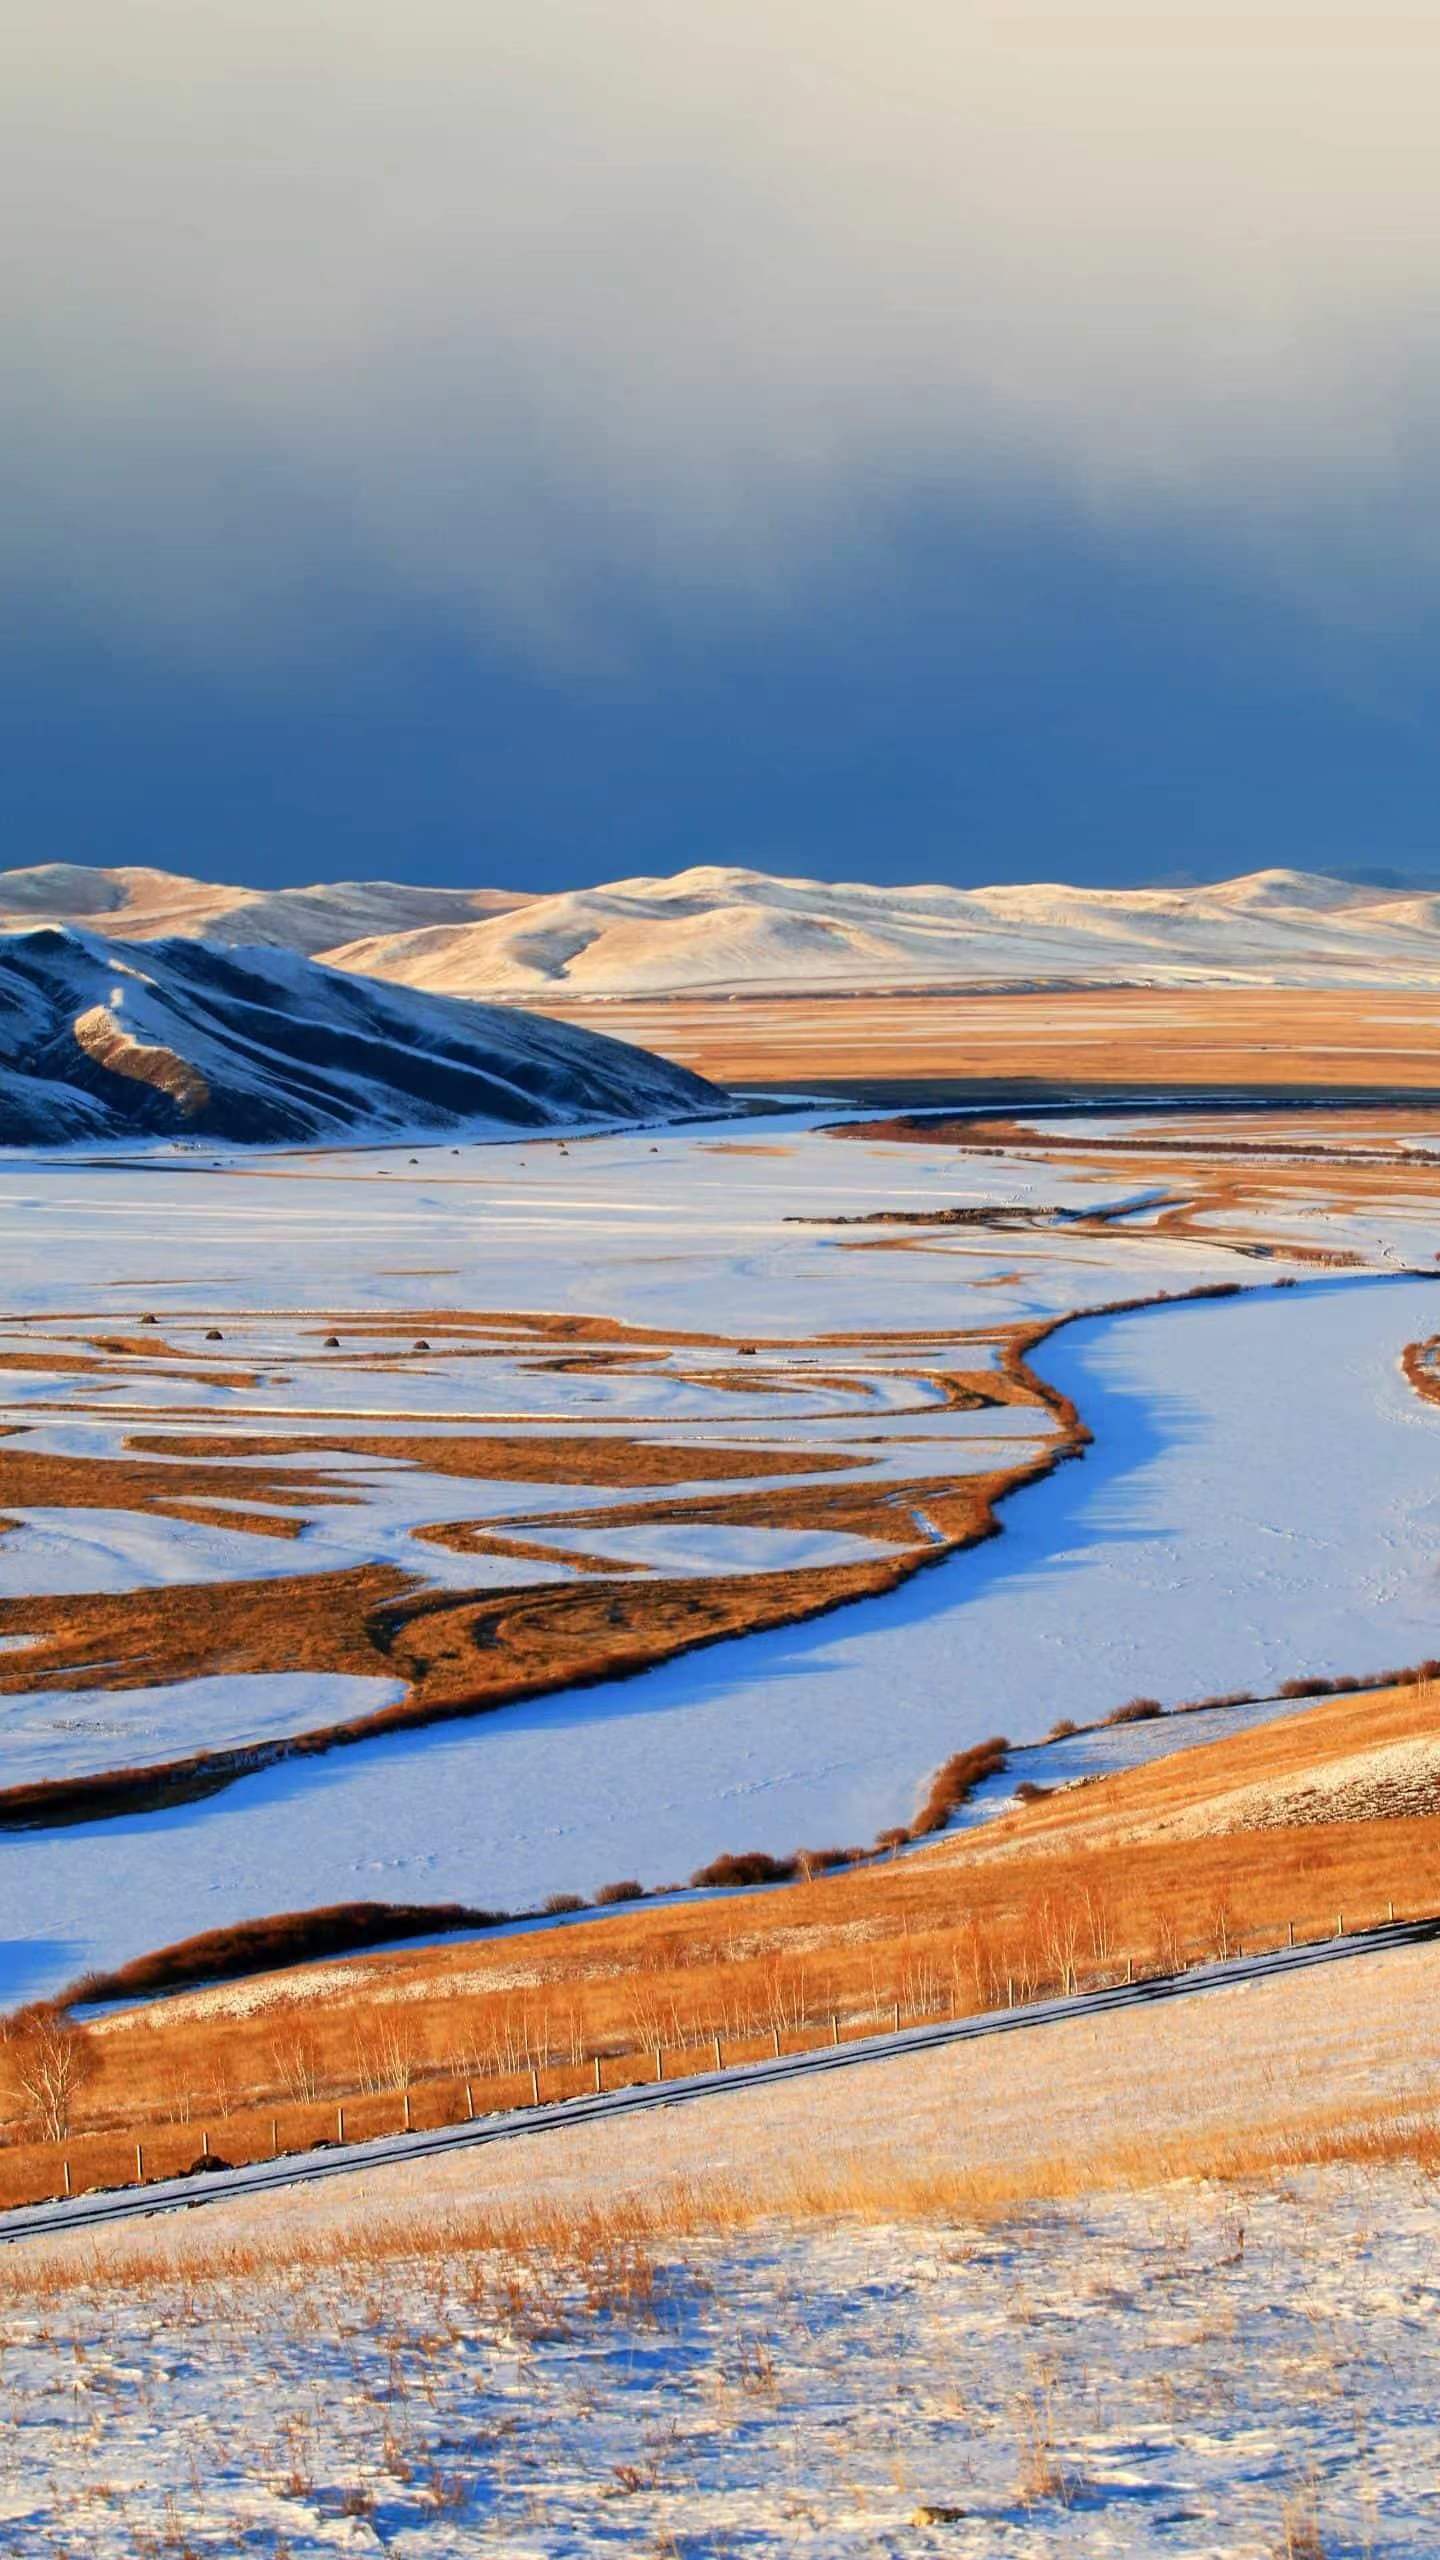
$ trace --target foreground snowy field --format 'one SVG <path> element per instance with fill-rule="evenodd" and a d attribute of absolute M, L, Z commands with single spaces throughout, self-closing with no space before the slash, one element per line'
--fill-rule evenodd
<path fill-rule="evenodd" d="M 1409 2127 L 1423 2153 L 1440 2080 L 1440 1968 L 1429 1948 L 1111 2019 L 854 2071 L 820 2085 L 724 2096 L 705 2107 L 379 2173 L 262 2205 L 228 2206 L 52 2251 L 16 2247 L 2 2263 L 0 2533 L 17 2553 L 165 2553 L 603 2554 L 992 2552 L 1139 2555 L 1422 2554 L 1440 2535 L 1431 2417 L 1440 2379 L 1440 2209 L 1433 2180 L 1403 2163 L 1175 2179 L 1187 2159 L 1326 2156 L 1326 2139 Z"/>
<path fill-rule="evenodd" d="M 114 1509 L 7 1495 L 0 1594 L 69 1594 L 312 1574 L 380 1562 L 462 1591 L 611 1574 L 667 1577 L 841 1568 L 884 1551 L 843 1526 L 725 1525 L 705 1513 L 702 1450 L 720 1443 L 811 1493 L 842 1459 L 883 1484 L 938 1466 L 952 1482 L 1044 1449 L 1053 1417 L 1031 1406 L 952 1410 L 928 1379 L 942 1366 L 982 1379 L 1007 1328 L 1121 1299 L 1241 1282 L 1244 1297 L 1094 1319 L 1043 1344 L 1035 1364 L 1095 1435 L 1086 1457 L 1011 1499 L 1001 1538 L 818 1622 L 742 1636 L 647 1672 L 258 1771 L 198 1801 L 10 1835 L 0 1847 L 0 1994 L 50 1991 L 89 1967 L 258 1913 L 356 1898 L 520 1905 L 627 1876 L 664 1883 L 724 1849 L 859 1840 L 908 1817 L 927 1774 L 953 1751 L 997 1729 L 1020 1741 L 1148 1692 L 1165 1700 L 1419 1658 L 1440 1648 L 1433 1570 L 1439 1416 L 1400 1377 L 1400 1353 L 1440 1322 L 1440 1292 L 1399 1272 L 1433 1259 L 1429 1199 L 1331 1199 L 1322 1178 L 1266 1210 L 1267 1259 L 1253 1260 L 1254 1222 L 1166 1228 L 1153 1183 L 1118 1168 L 830 1137 L 802 1119 L 584 1142 L 211 1159 L 183 1153 L 0 1165 L 6 1416 L 12 1457 L 57 1469 L 145 1457 L 145 1506 Z M 7 1783 L 135 1765 L 303 1729 L 328 1675 L 215 1664 L 79 1689 L 64 1669 L 25 1684 L 25 1637 L 6 1639 Z M 647 1521 L 614 1530 L 570 1459 L 547 1484 L 448 1478 L 423 1464 L 424 1434 L 509 1434 L 533 1449 L 558 1430 L 574 1449 L 617 1434 L 636 1446 Z M 647 1346 L 604 1359 L 515 1335 L 515 1324 L 560 1316 L 652 1327 Z M 476 1352 L 437 1339 L 444 1309 L 507 1311 Z M 166 1435 L 201 1432 L 229 1472 L 190 1484 Z M 343 1713 L 394 1699 L 395 1683 L 330 1676 Z M 304 1455 L 289 1481 L 246 1454 L 283 1428 Z M 411 1460 L 390 1463 L 385 1436 L 403 1434 Z M 902 1212 L 900 1226 L 838 1223 Z"/>
<path fill-rule="evenodd" d="M 0 2528 L 15 2554 L 284 2553 L 504 2554 L 510 2560 L 593 2554 L 889 2553 L 1143 2555 L 1423 2554 L 1440 2538 L 1432 2417 L 1440 2383 L 1440 2209 L 1428 2180 L 1330 2171 L 1276 2195 L 1203 2190 L 1028 2214 L 998 2225 L 788 2229 L 594 2256 L 550 2271 L 482 2250 L 360 2271 L 235 2276 L 6 2302 Z"/>

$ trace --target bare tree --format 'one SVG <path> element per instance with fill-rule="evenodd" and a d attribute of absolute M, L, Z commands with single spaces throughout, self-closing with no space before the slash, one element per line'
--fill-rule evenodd
<path fill-rule="evenodd" d="M 1087 1885 L 1084 1896 L 1085 1917 L 1092 1958 L 1097 1964 L 1107 1962 L 1112 1952 L 1114 1931 L 1113 1914 L 1107 1896 Z"/>
<path fill-rule="evenodd" d="M 317 2098 L 320 2082 L 320 2058 L 318 2045 L 313 2032 L 297 2028 L 282 2041 L 272 2044 L 272 2057 L 280 2087 L 286 2096 L 295 2102 L 309 2102 Z"/>
<path fill-rule="evenodd" d="M 354 2036 L 355 2066 L 360 2087 L 367 2092 L 408 2091 L 417 2078 L 418 2056 L 410 2022 L 397 2019 L 379 2019 L 367 2037 L 357 2026 Z"/>
<path fill-rule="evenodd" d="M 1056 1907 L 1047 1896 L 1041 1905 L 1041 1932 L 1044 1955 L 1049 1971 L 1058 1978 L 1063 1995 L 1073 1994 L 1077 1986 L 1077 1964 L 1080 1936 L 1080 1916 L 1070 1905 Z"/>
<path fill-rule="evenodd" d="M 96 2070 L 95 2056 L 90 2036 L 61 2011 L 41 2007 L 20 2014 L 10 2025 L 5 2044 L 6 2074 L 22 2124 L 37 2138 L 58 2143 L 70 2135 L 76 2098 Z"/>

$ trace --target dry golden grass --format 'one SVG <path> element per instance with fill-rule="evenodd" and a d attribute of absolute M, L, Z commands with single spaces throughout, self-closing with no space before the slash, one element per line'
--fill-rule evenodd
<path fill-rule="evenodd" d="M 0 2302 L 35 2302 L 100 2285 L 131 2293 L 157 2281 L 203 2287 L 333 2269 L 360 2272 L 414 2262 L 489 2261 L 495 2282 L 514 2301 L 562 2276 L 581 2280 L 596 2302 L 643 2298 L 653 2281 L 655 2260 L 696 2238 L 735 2235 L 778 2225 L 991 2226 L 1043 2206 L 1148 2191 L 1187 2180 L 1239 2186 L 1268 2185 L 1317 2168 L 1414 2169 L 1440 2176 L 1440 2118 L 1432 2091 L 1415 2098 L 1293 2112 L 1278 2106 L 1268 2120 L 1216 2130 L 1131 2136 L 1079 2152 L 1037 2154 L 1019 2163 L 957 2169 L 916 2168 L 902 2151 L 844 2157 L 775 2174 L 678 2176 L 604 2197 L 342 2214 L 321 2222 L 269 2221 L 216 2237 L 173 2220 L 139 2234 L 29 2247 L 0 2255 Z"/>
<path fill-rule="evenodd" d="M 844 1469 L 854 1463 L 845 1453 L 820 1449 L 678 1444 L 658 1436 L 568 1434 L 547 1425 L 537 1436 L 500 1436 L 483 1432 L 370 1435 L 337 1428 L 330 1444 L 351 1457 L 411 1465 L 443 1478 L 600 1487 L 637 1487 L 711 1480 L 779 1478 Z M 242 1444 L 223 1434 L 130 1435 L 127 1447 L 184 1461 L 183 1471 L 156 1466 L 152 1474 L 189 1483 L 208 1474 L 201 1461 L 243 1455 L 248 1464 L 269 1459 L 304 1460 L 313 1444 L 297 1434 L 246 1435 Z M 12 1495 L 4 1469 L 15 1461 L 0 1454 L 0 1496 L 12 1500 L 68 1500 L 67 1495 Z M 207 1471 L 232 1495 L 237 1481 L 234 1470 L 215 1467 Z M 274 1482 L 304 1485 L 294 1472 L 276 1470 Z M 273 1479 L 259 1467 L 255 1491 Z M 96 1462 L 76 1460 L 76 1468 Z"/>
<path fill-rule="evenodd" d="M 986 1087 L 1020 1082 L 1083 1089 L 1247 1088 L 1261 1095 L 1290 1088 L 1430 1092 L 1440 1087 L 1440 996 L 1415 991 L 1206 989 L 1101 989 L 1008 994 L 974 991 L 886 996 L 731 997 L 722 1002 L 682 998 L 605 1005 L 603 1027 L 722 1082 L 826 1082 L 843 1091 L 864 1058 L 863 1082 L 969 1080 Z M 583 1024 L 596 1018 L 588 1008 L 548 1004 L 542 1010 Z"/>
<path fill-rule="evenodd" d="M 203 2122 L 216 2149 L 237 2160 L 302 2145 L 334 2129 L 334 2106 L 345 2104 L 347 2132 L 394 2130 L 408 2101 L 416 2125 L 526 2102 L 534 2069 L 547 2098 L 593 2088 L 597 2057 L 605 2086 L 654 2076 L 657 2046 L 667 2075 L 713 2065 L 716 2035 L 727 2064 L 874 2032 L 895 2021 L 963 2014 L 1228 1953 L 1332 1933 L 1440 1909 L 1440 1816 L 1175 1834 L 1176 1813 L 1196 1818 L 1247 1786 L 1319 1771 L 1360 1749 L 1434 1733 L 1435 1707 L 1426 1687 L 1329 1700 L 1300 1714 L 1046 1799 L 915 1854 L 749 1893 L 667 1905 L 638 1903 L 545 1932 L 387 1952 L 123 2011 L 90 2031 L 96 2070 L 80 2101 L 70 2151 L 76 2185 L 133 2175 L 133 2140 L 145 2141 L 147 2175 L 189 2165 Z M 0 2201 L 54 2192 L 60 2175 L 54 2147 L 14 2141 L 0 2152 Z"/>

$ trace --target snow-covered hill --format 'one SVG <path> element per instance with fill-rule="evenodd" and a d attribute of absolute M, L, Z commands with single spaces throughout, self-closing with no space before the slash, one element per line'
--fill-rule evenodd
<path fill-rule="evenodd" d="M 518 897 L 502 890 L 430 888 L 390 882 L 341 882 L 264 892 L 143 867 L 97 868 L 78 864 L 54 863 L 0 873 L 0 933 L 43 924 L 82 927 L 125 941 L 196 935 L 219 944 L 270 945 L 311 955 L 360 936 L 403 933 L 422 928 L 461 926 L 523 903 Z"/>
<path fill-rule="evenodd" d="M 383 882 L 344 882 L 262 892 L 151 870 L 56 864 L 0 873 L 0 933 L 42 923 L 68 924 L 130 942 L 182 936 L 230 947 L 264 945 L 323 958 L 329 966 L 447 996 L 574 1003 L 636 996 L 1076 984 L 1440 985 L 1440 893 L 1370 889 L 1297 870 L 1272 869 L 1201 888 L 1099 890 L 1044 883 L 968 890 L 939 885 L 900 888 L 782 878 L 739 868 L 702 868 L 536 898 L 490 889 L 430 888 Z"/>
<path fill-rule="evenodd" d="M 194 939 L 114 946 L 95 936 L 48 927 L 0 938 L 0 1144 L 50 1145 L 144 1133 L 179 1133 L 261 1142 L 418 1130 L 533 1129 L 681 1117 L 717 1105 L 716 1091 L 683 1069 L 596 1034 L 472 1003 L 384 987 L 273 949 L 221 951 Z"/>
<path fill-rule="evenodd" d="M 653 995 L 1074 983 L 1203 983 L 1429 985 L 1440 983 L 1440 894 L 1373 890 L 1294 870 L 1269 870 L 1208 887 L 1099 890 L 1044 884 L 964 890 L 940 885 L 898 888 L 785 879 L 742 869 L 699 868 L 668 878 L 640 878 L 544 898 L 482 921 L 367 937 L 327 952 L 331 965 L 437 991 L 512 999 L 592 1000 Z"/>

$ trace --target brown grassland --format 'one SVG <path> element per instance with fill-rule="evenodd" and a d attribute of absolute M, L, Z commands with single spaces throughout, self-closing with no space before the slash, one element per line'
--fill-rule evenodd
<path fill-rule="evenodd" d="M 0 2202 L 56 2192 L 62 2151 L 76 2187 L 131 2179 L 138 2139 L 147 2176 L 189 2167 L 203 2146 L 236 2161 L 334 2136 L 340 2106 L 347 2139 L 509 2107 L 666 2074 L 729 2064 L 929 2017 L 966 2014 L 1228 1954 L 1440 1911 L 1440 1752 L 1432 1684 L 1427 1680 L 1320 1702 L 1295 1715 L 1047 1796 L 911 1853 L 754 1892 L 627 1906 L 539 1931 L 505 1932 L 367 1955 L 121 2010 L 78 2030 L 81 2057 L 62 2141 L 37 2139 L 12 2073 Z M 1383 1781 L 1397 1753 L 1411 1774 L 1400 1808 Z M 23 2019 L 0 2057 L 19 2056 Z"/>
<path fill-rule="evenodd" d="M 722 1082 L 767 1082 L 790 1086 L 967 1081 L 1010 1089 L 1024 1082 L 1081 1090 L 1204 1088 L 1266 1092 L 1296 1088 L 1429 1093 L 1440 1089 L 1440 996 L 1422 990 L 1099 987 L 1012 993 L 979 990 L 858 996 L 679 998 L 538 1009 L 627 1038 Z"/>

